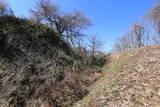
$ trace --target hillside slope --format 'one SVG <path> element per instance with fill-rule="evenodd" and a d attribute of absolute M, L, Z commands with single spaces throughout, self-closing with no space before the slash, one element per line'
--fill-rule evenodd
<path fill-rule="evenodd" d="M 86 82 L 87 75 L 92 75 L 85 73 L 85 68 L 82 69 L 82 65 L 80 61 L 74 57 L 74 53 L 70 45 L 66 42 L 58 35 L 56 31 L 43 24 L 37 24 L 29 20 L 8 16 L 0 16 L 0 107 L 61 107 L 66 107 L 71 106 L 73 102 L 83 98 L 88 92 L 85 88 L 84 84 L 91 83 L 95 81 L 97 76 L 93 79 Z"/>
<path fill-rule="evenodd" d="M 117 54 L 112 55 L 110 61 L 110 63 L 106 69 L 105 67 L 106 73 L 106 75 L 97 82 L 94 85 L 89 88 L 90 90 L 90 94 L 81 101 L 79 101 L 76 105 L 75 103 L 75 107 L 145 107 L 160 106 L 160 46 L 158 45 L 156 46 L 148 46 L 138 49 Z"/>

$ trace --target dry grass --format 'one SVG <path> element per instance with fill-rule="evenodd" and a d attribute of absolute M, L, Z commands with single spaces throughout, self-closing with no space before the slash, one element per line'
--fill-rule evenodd
<path fill-rule="evenodd" d="M 90 92 L 88 96 L 87 96 L 82 100 L 78 102 L 73 106 L 76 107 L 150 107 L 159 106 L 160 104 L 160 78 L 160 67 L 159 69 L 160 63 L 160 46 L 147 46 L 142 48 L 133 50 L 134 51 L 129 51 L 118 54 L 112 55 L 110 64 L 105 69 L 106 73 L 104 77 L 103 77 L 93 85 L 89 88 Z"/>
<path fill-rule="evenodd" d="M 78 107 L 91 107 L 95 104 L 91 104 L 97 101 L 99 97 L 101 98 L 105 98 L 103 96 L 107 94 L 106 92 L 105 94 L 105 90 L 112 88 L 112 86 L 107 85 L 112 82 L 116 83 L 117 81 L 118 83 L 118 80 L 113 78 L 111 78 L 115 76 L 115 74 L 119 73 L 120 70 L 121 72 L 124 62 L 125 64 L 126 58 L 126 54 L 128 53 L 121 53 L 119 54 L 115 54 L 111 56 L 110 55 L 110 60 L 108 64 L 103 68 L 104 73 L 105 71 L 105 76 L 103 77 L 94 84 L 87 89 L 91 91 L 90 92 L 89 95 L 82 100 L 78 102 L 78 103 L 73 106 Z"/>

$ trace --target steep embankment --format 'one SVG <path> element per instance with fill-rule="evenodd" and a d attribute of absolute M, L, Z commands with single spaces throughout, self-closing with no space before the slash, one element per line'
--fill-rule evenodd
<path fill-rule="evenodd" d="M 81 101 L 79 101 L 76 105 L 75 103 L 75 107 L 145 107 L 160 106 L 160 46 L 158 45 L 156 46 L 147 46 L 139 49 L 135 49 L 135 50 L 112 55 L 110 61 L 110 63 L 106 69 L 105 67 L 106 75 L 97 82 L 92 86 L 90 88 L 90 94 Z"/>
<path fill-rule="evenodd" d="M 71 106 L 73 102 L 83 98 L 87 93 L 88 91 L 84 88 L 84 84 L 90 83 L 96 80 L 96 78 L 91 80 L 88 79 L 88 83 L 85 83 L 87 79 L 90 74 L 84 73 L 85 74 L 80 73 L 86 69 L 82 67 L 81 62 L 77 59 L 74 58 L 74 53 L 70 47 L 57 33 L 57 32 L 50 28 L 46 25 L 42 24 L 37 24 L 32 21 L 27 20 L 9 16 L 0 17 L 0 107 L 9 107 L 7 106 L 16 107 L 66 107 Z"/>

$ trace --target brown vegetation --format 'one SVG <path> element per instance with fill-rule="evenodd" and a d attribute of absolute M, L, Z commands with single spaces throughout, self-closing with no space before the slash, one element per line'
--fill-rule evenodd
<path fill-rule="evenodd" d="M 102 74 L 99 69 L 93 70 L 89 65 L 85 65 L 86 63 L 81 63 L 81 58 L 85 59 L 79 54 L 77 55 L 76 53 L 67 42 L 66 42 L 58 35 L 56 31 L 43 24 L 37 24 L 26 19 L 21 19 L 11 16 L 0 16 L 0 69 L 0 106 L 23 107 L 28 107 L 33 106 L 40 107 L 38 106 L 58 107 L 67 107 L 72 105 L 76 101 L 83 98 L 88 92 L 85 87 L 89 86 L 99 78 Z M 88 52 L 86 53 L 87 57 L 86 57 L 89 61 L 89 56 Z M 87 77 L 91 76 L 91 78 Z"/>
<path fill-rule="evenodd" d="M 159 45 L 154 45 L 152 46 L 146 46 L 142 48 L 124 52 L 112 55 L 111 57 L 112 59 L 110 65 L 106 70 L 106 75 L 95 83 L 94 85 L 90 87 L 90 91 L 89 95 L 82 100 L 78 102 L 75 106 L 76 107 L 129 107 L 159 107 L 160 105 L 160 92 L 159 94 L 160 89 L 159 82 L 160 82 L 159 78 L 160 74 L 159 70 L 160 62 L 160 50 Z"/>

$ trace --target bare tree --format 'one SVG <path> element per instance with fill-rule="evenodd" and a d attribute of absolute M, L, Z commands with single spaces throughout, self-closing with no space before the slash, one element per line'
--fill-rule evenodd
<path fill-rule="evenodd" d="M 73 39 L 78 37 L 80 36 L 84 36 L 83 31 L 84 30 L 88 28 L 91 24 L 90 20 L 85 15 L 78 11 L 74 11 L 73 13 L 63 15 L 62 18 L 62 24 L 64 25 L 63 29 L 64 28 L 66 29 L 62 32 L 65 34 L 66 34 L 67 38 L 69 38 L 73 44 Z"/>
<path fill-rule="evenodd" d="M 14 16 L 14 12 L 13 11 L 7 3 L 2 0 L 0 0 L 0 16 Z"/>
<path fill-rule="evenodd" d="M 95 34 L 93 37 L 92 35 L 89 39 L 89 45 L 88 45 L 91 50 L 91 56 L 94 58 L 96 54 L 96 52 L 100 51 L 98 50 L 101 49 L 102 45 L 103 47 L 102 41 L 99 40 Z"/>
<path fill-rule="evenodd" d="M 39 0 L 39 2 L 37 2 L 36 6 L 37 4 L 37 6 L 35 10 L 32 9 L 30 10 L 32 15 L 35 20 L 39 22 L 41 21 L 45 21 L 45 23 L 47 23 L 53 28 L 55 28 L 54 23 L 56 23 L 57 19 L 58 21 L 59 7 L 57 6 L 52 4 L 51 0 Z"/>
<path fill-rule="evenodd" d="M 153 43 L 154 44 L 160 44 L 160 37 L 158 36 L 154 36 L 152 37 Z"/>
<path fill-rule="evenodd" d="M 131 30 L 121 37 L 116 40 L 118 41 L 116 41 L 114 46 L 114 50 L 120 52 L 118 51 L 130 50 L 135 48 L 139 48 L 145 45 L 148 45 L 150 42 L 150 37 L 149 33 L 145 30 L 145 26 L 140 24 L 135 24 L 133 25 Z"/>
<path fill-rule="evenodd" d="M 59 7 L 53 4 L 52 4 L 51 0 L 40 0 L 37 4 L 37 9 L 35 10 L 31 10 L 31 12 L 34 18 L 35 19 L 39 22 L 49 23 L 47 24 L 49 24 L 51 28 L 56 29 L 60 36 L 65 37 L 71 41 L 73 44 L 73 39 L 77 37 L 77 36 L 81 36 L 83 30 L 88 28 L 91 24 L 90 20 L 84 15 L 80 12 L 79 11 L 75 11 L 72 13 L 66 14 L 63 12 L 61 12 Z"/>
<path fill-rule="evenodd" d="M 132 47 L 132 43 L 130 37 L 132 36 L 128 35 L 128 33 L 123 36 L 117 39 L 114 45 L 114 50 L 118 52 L 125 51 L 126 50 L 130 50 Z"/>
<path fill-rule="evenodd" d="M 132 32 L 134 37 L 135 35 L 135 43 L 137 48 L 139 48 L 143 46 L 142 40 L 145 32 L 144 26 L 143 25 L 135 24 L 132 26 Z"/>
<path fill-rule="evenodd" d="M 153 9 L 152 8 L 148 14 L 149 19 L 154 23 L 156 31 L 157 31 L 159 35 L 160 33 L 160 13 L 159 15 L 160 11 L 160 5 L 155 6 Z"/>
<path fill-rule="evenodd" d="M 124 49 L 122 43 L 121 41 L 120 43 L 120 38 L 118 38 L 115 43 L 113 49 L 114 47 L 114 51 L 119 52 L 124 51 Z"/>
<path fill-rule="evenodd" d="M 157 0 L 157 4 L 149 11 L 147 15 L 150 20 L 152 23 L 156 32 L 157 32 L 157 34 L 153 34 L 157 36 L 153 36 L 152 39 L 155 44 L 159 44 L 160 42 L 160 13 L 159 15 L 160 11 L 160 0 Z"/>

